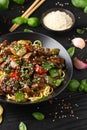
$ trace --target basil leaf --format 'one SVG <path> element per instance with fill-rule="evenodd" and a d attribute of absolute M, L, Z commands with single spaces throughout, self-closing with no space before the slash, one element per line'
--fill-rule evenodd
<path fill-rule="evenodd" d="M 85 32 L 85 30 L 83 29 L 76 29 L 76 32 L 79 34 L 84 34 Z"/>
<path fill-rule="evenodd" d="M 43 114 L 39 112 L 33 112 L 32 115 L 35 119 L 39 120 L 43 120 L 45 118 L 44 114 Z"/>
<path fill-rule="evenodd" d="M 12 1 L 18 4 L 24 4 L 25 0 L 14 0 Z"/>
<path fill-rule="evenodd" d="M 22 122 L 20 122 L 19 126 L 19 130 L 27 130 L 26 124 Z"/>
<path fill-rule="evenodd" d="M 87 6 L 87 0 L 71 0 L 72 3 L 75 7 L 84 8 Z"/>
<path fill-rule="evenodd" d="M 87 5 L 84 9 L 84 13 L 87 13 Z"/>
<path fill-rule="evenodd" d="M 75 52 L 75 47 L 70 47 L 67 51 L 71 58 L 74 54 Z"/>
<path fill-rule="evenodd" d="M 5 9 L 3 10 L 8 9 L 9 4 L 9 0 L 0 0 L 0 8 Z"/>
<path fill-rule="evenodd" d="M 80 86 L 80 82 L 78 80 L 74 79 L 72 79 L 69 83 L 67 87 L 69 90 L 73 92 L 78 90 L 79 86 Z"/>
<path fill-rule="evenodd" d="M 35 17 L 30 17 L 32 18 L 28 18 L 28 25 L 32 27 L 36 27 L 40 25 L 40 21 L 39 18 Z"/>
<path fill-rule="evenodd" d="M 18 25 L 25 23 L 27 23 L 27 18 L 19 17 L 17 17 L 13 19 L 12 22 L 12 23 L 16 24 L 20 24 Z"/>
<path fill-rule="evenodd" d="M 24 29 L 24 32 L 33 32 L 33 30 L 28 29 Z"/>

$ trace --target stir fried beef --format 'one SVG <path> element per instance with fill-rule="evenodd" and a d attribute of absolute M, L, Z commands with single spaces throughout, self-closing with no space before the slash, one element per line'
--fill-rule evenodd
<path fill-rule="evenodd" d="M 15 93 L 15 90 L 16 92 L 19 87 L 19 83 L 14 80 L 15 79 L 8 77 L 10 76 L 6 76 L 2 78 L 0 82 L 0 88 L 4 94 L 6 93 L 10 94 Z"/>
<path fill-rule="evenodd" d="M 32 96 L 34 96 L 37 92 L 45 87 L 48 83 L 48 81 L 46 81 L 45 77 L 47 77 L 47 76 L 52 78 L 50 74 L 51 73 L 50 70 L 54 68 L 57 74 L 58 72 L 57 70 L 60 69 L 62 70 L 65 66 L 65 60 L 62 58 L 58 56 L 60 50 L 56 48 L 55 49 L 45 48 L 44 48 L 41 46 L 33 44 L 29 40 L 25 40 L 13 41 L 9 46 L 8 41 L 4 40 L 3 43 L 0 44 L 0 80 L 0 95 L 11 94 L 15 95 L 14 94 L 19 91 L 22 91 L 23 93 L 27 93 L 27 95 Z M 58 77 L 61 77 L 59 74 L 58 75 Z M 57 77 L 55 78 L 56 80 L 57 78 Z M 53 86 L 53 83 L 52 84 Z"/>

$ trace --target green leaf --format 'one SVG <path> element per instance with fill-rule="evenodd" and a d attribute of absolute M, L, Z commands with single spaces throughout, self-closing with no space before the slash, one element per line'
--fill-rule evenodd
<path fill-rule="evenodd" d="M 24 32 L 33 32 L 33 30 L 28 29 L 24 29 Z"/>
<path fill-rule="evenodd" d="M 44 114 L 43 114 L 39 112 L 33 112 L 32 115 L 35 119 L 39 120 L 43 120 L 45 118 Z"/>
<path fill-rule="evenodd" d="M 27 130 L 26 124 L 22 122 L 20 122 L 19 126 L 19 130 Z"/>
<path fill-rule="evenodd" d="M 72 79 L 67 87 L 70 91 L 77 91 L 80 85 L 80 82 L 78 80 L 74 79 Z"/>
<path fill-rule="evenodd" d="M 79 34 L 84 34 L 85 32 L 85 30 L 83 29 L 76 29 L 76 32 Z"/>
<path fill-rule="evenodd" d="M 40 25 L 40 21 L 39 18 L 35 17 L 30 17 L 32 18 L 28 18 L 28 25 L 32 27 L 36 27 Z"/>
<path fill-rule="evenodd" d="M 75 47 L 70 47 L 67 51 L 71 58 L 74 54 L 75 52 Z"/>
<path fill-rule="evenodd" d="M 12 23 L 16 24 L 20 24 L 18 25 L 22 24 L 27 23 L 27 18 L 19 17 L 17 17 L 13 19 L 12 22 Z"/>
<path fill-rule="evenodd" d="M 14 0 L 12 1 L 18 4 L 24 4 L 25 0 Z"/>
<path fill-rule="evenodd" d="M 0 8 L 4 9 L 4 10 L 8 9 L 9 5 L 9 0 L 0 0 Z"/>
<path fill-rule="evenodd" d="M 71 0 L 72 4 L 76 7 L 81 8 L 85 8 L 87 5 L 87 0 Z"/>
<path fill-rule="evenodd" d="M 84 13 L 87 13 L 87 5 L 84 9 Z"/>

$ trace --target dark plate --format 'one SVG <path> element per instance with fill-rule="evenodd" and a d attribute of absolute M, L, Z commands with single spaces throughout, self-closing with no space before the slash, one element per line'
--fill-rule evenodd
<path fill-rule="evenodd" d="M 66 69 L 66 75 L 65 80 L 61 86 L 55 89 L 55 91 L 49 96 L 45 99 L 40 101 L 36 102 L 33 103 L 28 101 L 29 102 L 22 103 L 18 103 L 11 101 L 7 101 L 5 97 L 1 96 L 0 97 L 0 101 L 11 103 L 18 104 L 30 104 L 39 103 L 43 101 L 45 101 L 52 98 L 56 97 L 58 95 L 65 89 L 69 82 L 72 76 L 73 71 L 73 67 L 71 59 L 65 48 L 58 42 L 50 37 L 47 36 L 42 34 L 36 33 L 27 33 L 21 32 L 18 32 L 14 33 L 10 33 L 1 37 L 0 38 L 0 43 L 5 40 L 9 40 L 7 41 L 12 42 L 14 40 L 18 40 L 22 39 L 31 40 L 32 42 L 36 40 L 41 40 L 42 43 L 44 47 L 51 48 L 59 48 L 60 50 L 60 51 L 59 55 L 65 59 Z"/>

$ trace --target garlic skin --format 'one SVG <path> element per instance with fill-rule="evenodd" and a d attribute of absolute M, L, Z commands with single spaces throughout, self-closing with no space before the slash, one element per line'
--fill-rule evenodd
<path fill-rule="evenodd" d="M 78 48 L 83 49 L 85 46 L 86 45 L 85 40 L 79 37 L 75 38 L 74 38 L 71 40 L 73 45 Z"/>
<path fill-rule="evenodd" d="M 73 59 L 73 61 L 75 68 L 81 70 L 82 69 L 86 69 L 87 68 L 87 64 L 80 60 L 76 57 Z"/>

